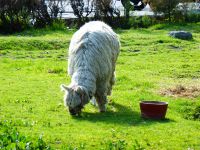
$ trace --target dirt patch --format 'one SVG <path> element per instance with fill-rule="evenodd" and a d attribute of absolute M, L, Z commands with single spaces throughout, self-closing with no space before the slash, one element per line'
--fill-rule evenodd
<path fill-rule="evenodd" d="M 177 50 L 181 50 L 183 49 L 179 46 L 171 45 L 167 46 L 171 49 L 175 50 L 179 51 Z"/>
<path fill-rule="evenodd" d="M 190 86 L 177 85 L 176 87 L 165 89 L 160 92 L 160 94 L 166 96 L 179 97 L 194 98 L 198 97 L 199 95 L 200 97 L 200 87 L 194 86 L 192 86 L 188 87 Z"/>
<path fill-rule="evenodd" d="M 137 49 L 135 50 L 128 50 L 128 52 L 131 52 L 136 53 L 141 51 Z"/>
<path fill-rule="evenodd" d="M 48 69 L 48 73 L 53 74 L 65 73 L 64 72 L 64 70 L 60 68 L 56 68 L 52 69 Z"/>

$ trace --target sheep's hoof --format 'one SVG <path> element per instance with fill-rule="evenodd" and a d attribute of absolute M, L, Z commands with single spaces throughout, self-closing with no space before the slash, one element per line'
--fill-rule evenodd
<path fill-rule="evenodd" d="M 100 114 L 101 113 L 107 112 L 104 110 L 100 110 Z"/>
<path fill-rule="evenodd" d="M 95 98 L 93 97 L 90 102 L 92 102 L 90 103 L 94 106 L 97 106 L 97 103 Z"/>
<path fill-rule="evenodd" d="M 99 109 L 99 110 L 101 113 L 106 112 L 106 106 L 104 105 L 105 106 L 101 106 Z"/>

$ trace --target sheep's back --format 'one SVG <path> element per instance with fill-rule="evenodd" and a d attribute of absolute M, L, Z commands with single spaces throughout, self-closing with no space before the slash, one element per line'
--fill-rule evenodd
<path fill-rule="evenodd" d="M 110 27 L 102 22 L 96 21 L 88 23 L 79 29 L 73 36 L 70 44 L 69 53 L 68 72 L 71 76 L 76 71 L 81 69 L 84 70 L 84 69 L 93 73 L 99 78 L 102 79 L 106 78 L 108 75 L 112 73 L 115 64 L 119 51 L 119 41 L 117 36 Z"/>

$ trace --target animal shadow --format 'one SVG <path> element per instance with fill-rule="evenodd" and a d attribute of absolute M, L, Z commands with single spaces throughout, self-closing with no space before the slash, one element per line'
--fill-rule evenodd
<path fill-rule="evenodd" d="M 96 123 L 100 122 L 104 122 L 107 124 L 115 124 L 129 126 L 147 125 L 151 125 L 157 122 L 163 123 L 167 123 L 173 121 L 173 120 L 168 119 L 160 120 L 156 120 L 146 119 L 142 118 L 140 112 L 136 111 L 135 111 L 129 107 L 116 103 L 112 102 L 111 104 L 108 104 L 108 108 L 107 112 L 102 113 L 96 112 L 97 113 L 88 112 L 84 112 L 83 110 L 81 117 L 77 117 L 75 118 L 81 121 L 82 120 L 86 121 L 85 120 Z"/>

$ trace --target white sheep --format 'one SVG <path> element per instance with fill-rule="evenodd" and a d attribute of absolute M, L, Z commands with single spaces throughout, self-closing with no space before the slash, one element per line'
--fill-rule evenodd
<path fill-rule="evenodd" d="M 87 104 L 92 97 L 94 96 L 97 102 L 100 112 L 106 111 L 107 95 L 110 95 L 115 80 L 115 76 L 114 74 L 116 61 L 120 50 L 120 43 L 118 37 L 109 26 L 102 22 L 98 21 L 94 21 L 87 23 L 78 30 L 72 37 L 69 49 L 68 74 L 72 77 L 71 82 L 69 86 L 61 85 L 61 89 L 65 91 L 64 102 L 65 106 L 68 106 L 70 114 L 73 115 L 80 114 L 81 110 L 85 104 Z"/>

